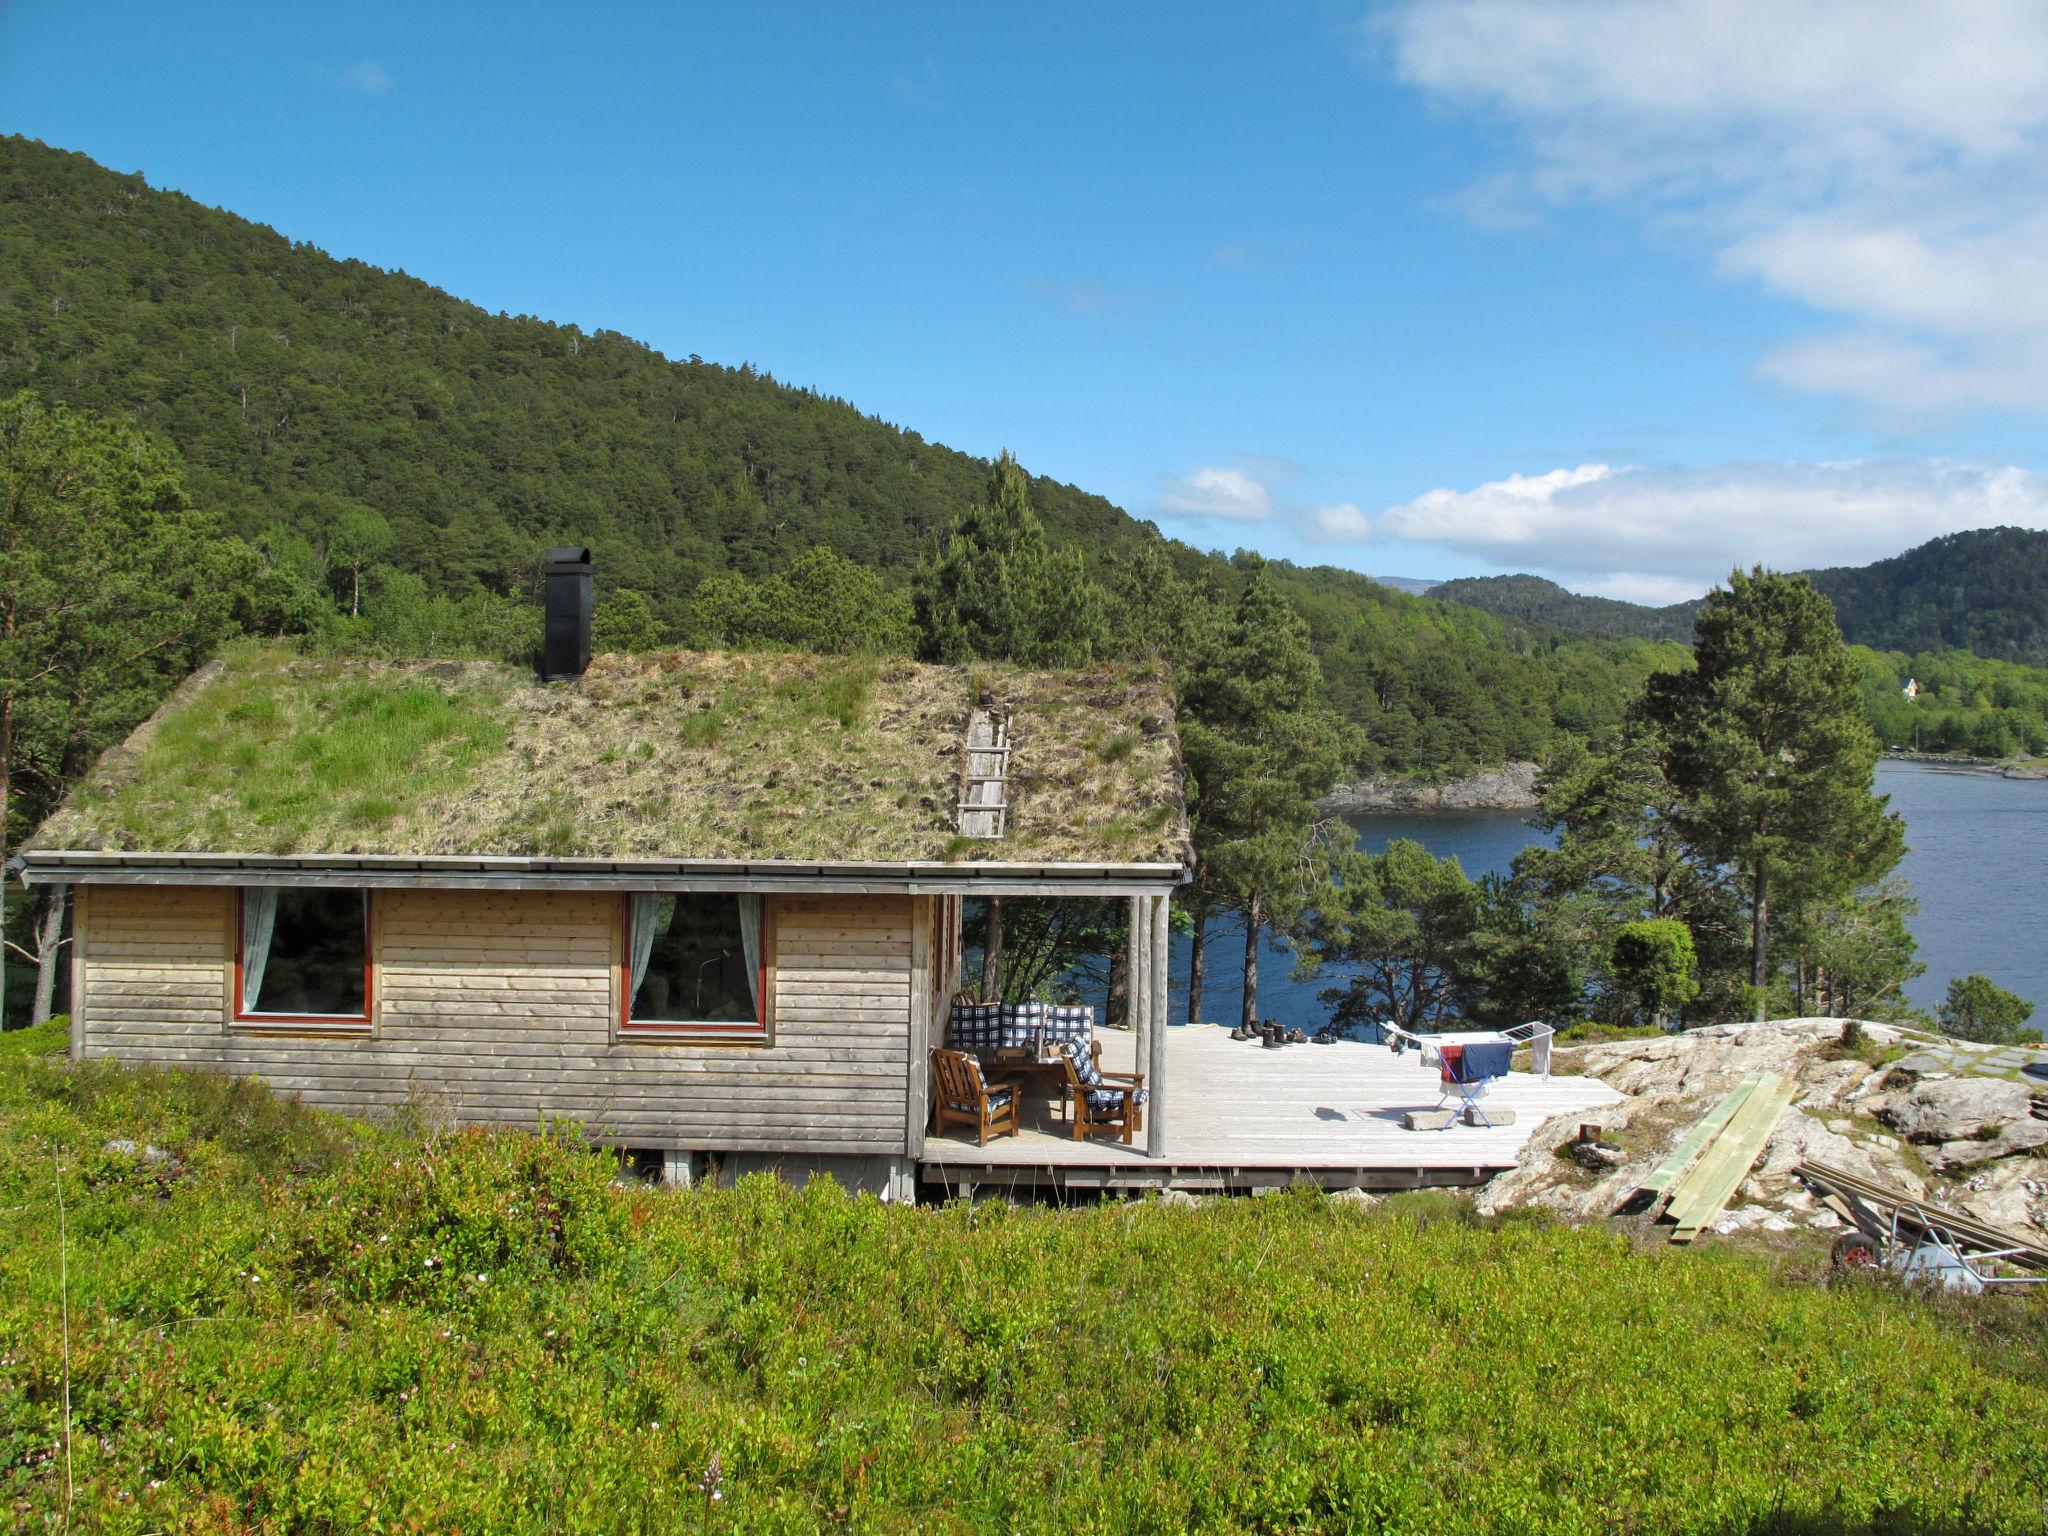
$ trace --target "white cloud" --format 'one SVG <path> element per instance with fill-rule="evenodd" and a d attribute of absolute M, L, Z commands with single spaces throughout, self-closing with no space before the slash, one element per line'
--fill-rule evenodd
<path fill-rule="evenodd" d="M 1371 519 L 1354 504 L 1347 502 L 1315 509 L 1311 517 L 1307 531 L 1312 537 L 1338 542 L 1369 542 L 1373 536 Z"/>
<path fill-rule="evenodd" d="M 1225 241 L 1216 246 L 1211 256 L 1211 264 L 1217 267 L 1242 272 L 1249 272 L 1255 269 L 1257 261 L 1256 249 L 1250 241 L 1238 239 Z"/>
<path fill-rule="evenodd" d="M 1091 279 L 1065 280 L 1033 278 L 1026 283 L 1030 292 L 1067 317 L 1121 319 L 1147 298 L 1146 289 Z"/>
<path fill-rule="evenodd" d="M 1400 76 L 1447 105 L 1491 115 L 1515 127 L 1522 151 L 1513 164 L 1452 199 L 1493 224 L 1546 204 L 1605 201 L 1716 250 L 1727 273 L 1848 320 L 1845 334 L 1798 342 L 1766 359 L 1766 375 L 1796 387 L 1846 393 L 1891 411 L 1925 412 L 2018 407 L 2048 412 L 2048 200 L 2048 8 L 2033 0 L 1940 4 L 1912 0 L 1404 0 L 1368 24 Z M 1900 396 L 1900 365 L 1927 362 L 1937 376 Z"/>
<path fill-rule="evenodd" d="M 1266 485 L 1245 470 L 1227 466 L 1204 466 L 1184 476 L 1163 476 L 1157 504 L 1161 511 L 1182 516 L 1245 522 L 1268 520 L 1275 512 L 1274 498 Z"/>
<path fill-rule="evenodd" d="M 1696 594 L 1737 567 L 1760 563 L 1782 570 L 1869 563 L 1948 532 L 2009 524 L 2048 528 L 2048 476 L 2026 469 L 1937 462 L 1908 463 L 1729 464 L 1686 468 L 1639 469 L 1590 464 L 1492 481 L 1467 490 L 1436 489 L 1368 518 L 1353 508 L 1326 509 L 1313 531 L 1326 540 L 1417 543 L 1504 569 L 1542 571 L 1580 590 L 1661 603 Z"/>

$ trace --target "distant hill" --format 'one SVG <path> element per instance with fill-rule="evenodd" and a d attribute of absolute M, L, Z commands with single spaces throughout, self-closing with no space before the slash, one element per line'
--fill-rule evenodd
<path fill-rule="evenodd" d="M 1437 580 L 1395 576 L 1375 576 L 1371 579 L 1386 587 L 1419 596 L 1432 593 L 1441 583 Z"/>
<path fill-rule="evenodd" d="M 1588 635 L 1690 641 L 1695 601 L 1664 608 L 1653 608 L 1624 601 L 1574 594 L 1551 580 L 1528 574 L 1465 578 L 1440 583 L 1430 591 L 1437 600 L 1467 605 L 1537 626 Z"/>
<path fill-rule="evenodd" d="M 1834 603 L 1846 639 L 1876 649 L 1915 653 L 1954 648 L 1990 658 L 2040 664 L 2048 661 L 2048 531 L 2004 527 L 1955 533 L 1864 567 L 1833 567 L 1805 573 Z M 1696 601 L 1657 608 L 1572 593 L 1547 579 L 1525 574 L 1449 581 L 1431 588 L 1432 598 L 1474 607 L 1529 624 L 1579 635 L 1689 640 Z"/>
<path fill-rule="evenodd" d="M 934 444 L 812 390 L 785 386 L 751 367 L 670 360 L 630 337 L 486 311 L 409 276 L 344 259 L 71 153 L 12 136 L 0 139 L 0 392 L 28 387 L 72 405 L 132 418 L 178 444 L 195 494 L 228 510 L 237 529 L 250 537 L 281 521 L 314 532 L 341 499 L 375 507 L 397 532 L 396 561 L 454 595 L 476 586 L 515 593 L 531 580 L 539 550 L 569 540 L 598 547 L 600 582 L 645 590 L 671 622 L 701 578 L 724 569 L 762 575 L 815 544 L 879 569 L 906 572 L 925 538 L 983 492 L 987 462 Z M 1051 531 L 1098 554 L 1149 535 L 1146 528 L 1104 498 L 1040 477 L 1033 500 Z"/>
<path fill-rule="evenodd" d="M 1914 652 L 1952 647 L 1995 659 L 2041 663 L 2048 660 L 2048 531 L 2001 527 L 1952 534 L 1864 567 L 1836 567 L 1809 572 L 1814 584 L 1833 600 L 1846 638 L 1878 649 Z"/>

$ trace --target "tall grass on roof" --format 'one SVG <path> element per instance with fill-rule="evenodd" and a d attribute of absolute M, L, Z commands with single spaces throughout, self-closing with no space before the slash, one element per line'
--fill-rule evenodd
<path fill-rule="evenodd" d="M 41 847 L 281 853 L 502 854 L 657 858 L 1175 860 L 1184 841 L 1167 680 L 1150 670 L 1108 666 L 1058 675 L 987 665 L 968 671 L 901 660 L 788 653 L 664 653 L 598 657 L 580 682 L 544 685 L 500 663 L 346 661 L 303 655 L 287 645 L 238 645 L 105 762 L 38 837 Z M 984 697 L 1012 715 L 1009 837 L 999 843 L 955 840 L 966 721 Z"/>
<path fill-rule="evenodd" d="M 153 726 L 146 744 L 147 771 L 109 795 L 89 785 L 80 795 L 80 806 L 103 806 L 121 829 L 142 846 L 232 846 L 240 828 L 259 827 L 266 851 L 290 851 L 328 831 L 368 835 L 397 821 L 408 803 L 461 784 L 483 759 L 504 749 L 508 731 L 496 711 L 502 688 L 491 668 L 452 666 L 435 680 L 384 679 L 365 669 L 317 667 L 274 649 L 240 646 L 228 655 L 219 677 Z"/>

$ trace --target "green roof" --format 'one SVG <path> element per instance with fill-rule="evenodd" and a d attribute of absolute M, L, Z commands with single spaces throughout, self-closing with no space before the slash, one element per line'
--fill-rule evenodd
<path fill-rule="evenodd" d="M 1043 674 L 1004 666 L 938 667 L 904 660 L 748 653 L 665 653 L 598 657 L 580 681 L 544 684 L 505 664 L 447 661 L 379 662 L 303 655 L 290 644 L 241 643 L 201 670 L 122 745 L 113 749 L 34 838 L 34 849 L 152 853 L 468 855 L 741 860 L 988 860 L 1091 863 L 1182 862 L 1187 845 L 1170 683 L 1163 669 L 1134 664 Z M 967 721 L 976 707 L 1010 712 L 1009 824 L 1002 840 L 962 838 L 957 821 Z"/>

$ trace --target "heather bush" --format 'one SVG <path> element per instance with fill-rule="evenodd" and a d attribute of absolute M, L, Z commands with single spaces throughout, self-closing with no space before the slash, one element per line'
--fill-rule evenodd
<path fill-rule="evenodd" d="M 760 1177 L 688 1193 L 614 1185 L 609 1161 L 564 1130 L 417 1135 L 345 1124 L 276 1100 L 266 1119 L 217 1079 L 17 1062 L 0 1067 L 0 1476 L 16 1529 L 64 1529 L 67 1343 L 73 1530 L 145 1531 L 1737 1531 L 2037 1531 L 2048 1466 L 2048 1373 L 2039 1298 L 1930 1299 L 1867 1281 L 1828 1284 L 1820 1258 L 1777 1260 L 1720 1249 L 1642 1252 L 1617 1233 L 1530 1217 L 1486 1222 L 1455 1196 L 1403 1197 L 1367 1213 L 1307 1192 L 1203 1205 L 902 1208 Z M 65 1195 L 62 1293 L 56 1195 Z"/>

